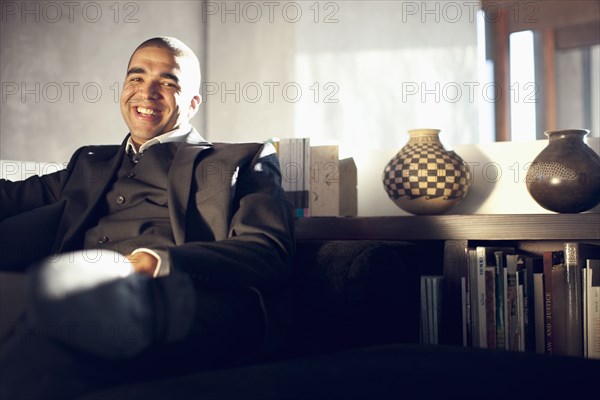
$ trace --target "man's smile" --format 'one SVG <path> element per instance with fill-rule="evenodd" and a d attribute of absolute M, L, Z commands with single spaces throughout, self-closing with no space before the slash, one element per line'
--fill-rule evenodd
<path fill-rule="evenodd" d="M 145 106 L 147 107 L 141 106 L 134 106 L 133 109 L 137 115 L 143 119 L 147 120 L 148 119 L 155 119 L 155 118 L 160 116 L 161 112 L 161 109 Z"/>

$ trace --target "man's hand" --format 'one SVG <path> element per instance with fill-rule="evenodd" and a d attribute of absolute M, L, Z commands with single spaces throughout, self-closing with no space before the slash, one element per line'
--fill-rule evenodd
<path fill-rule="evenodd" d="M 131 264 L 135 272 L 142 273 L 153 276 L 158 265 L 158 260 L 152 255 L 144 251 L 140 251 L 134 254 L 130 254 L 126 256 L 127 259 Z"/>

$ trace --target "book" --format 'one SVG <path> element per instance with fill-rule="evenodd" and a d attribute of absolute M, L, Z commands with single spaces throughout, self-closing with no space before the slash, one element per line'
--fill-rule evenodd
<path fill-rule="evenodd" d="M 517 269 L 516 279 L 517 293 L 517 334 L 516 351 L 525 351 L 525 317 L 526 309 L 524 293 L 524 284 L 525 280 L 524 275 L 524 270 L 522 267 L 522 260 L 519 259 Z"/>
<path fill-rule="evenodd" d="M 583 355 L 583 343 L 582 301 L 581 280 L 581 271 L 585 266 L 586 260 L 592 258 L 600 258 L 600 246 L 586 243 L 574 242 L 564 242 L 564 263 L 565 267 L 564 276 L 565 281 L 564 285 L 565 305 L 565 332 L 566 342 L 565 355 L 580 357 Z"/>
<path fill-rule="evenodd" d="M 462 337 L 462 344 L 465 348 L 471 345 L 471 341 L 470 332 L 471 328 L 470 317 L 470 295 L 468 287 L 468 276 L 464 276 L 460 278 L 461 284 L 461 299 Z"/>
<path fill-rule="evenodd" d="M 510 254 L 506 256 L 507 282 L 507 292 L 506 297 L 507 301 L 506 306 L 508 316 L 507 319 L 508 332 L 507 339 L 507 349 L 513 351 L 519 351 L 522 332 L 520 321 L 520 316 L 521 312 L 519 310 L 520 306 L 519 297 L 519 278 L 518 273 L 520 268 L 519 261 L 519 256 L 516 254 Z"/>
<path fill-rule="evenodd" d="M 282 175 L 282 187 L 288 199 L 292 204 L 295 211 L 295 217 L 300 218 L 310 216 L 309 206 L 310 188 L 310 138 L 283 138 L 279 140 L 277 148 Z"/>
<path fill-rule="evenodd" d="M 432 289 L 432 298 L 433 330 L 433 339 L 432 344 L 438 344 L 439 340 L 441 324 L 442 312 L 442 290 L 443 276 L 436 275 L 430 277 Z"/>
<path fill-rule="evenodd" d="M 495 293 L 490 293 L 490 295 L 486 295 L 486 283 L 485 272 L 487 267 L 492 268 L 495 272 L 496 261 L 494 252 L 499 251 L 514 252 L 514 248 L 506 246 L 476 246 L 475 249 L 476 262 L 477 268 L 475 272 L 477 277 L 475 281 L 477 292 L 477 299 L 479 338 L 479 347 L 488 348 L 488 338 L 495 337 L 495 333 L 488 335 L 487 328 L 489 326 L 496 330 L 495 313 L 491 314 L 486 311 L 490 309 L 495 309 Z M 494 320 L 488 321 L 487 315 Z"/>
<path fill-rule="evenodd" d="M 340 193 L 339 206 L 339 216 L 358 216 L 358 200 L 357 187 L 358 183 L 357 176 L 357 168 L 353 157 L 347 157 L 339 160 L 339 189 Z"/>
<path fill-rule="evenodd" d="M 352 157 L 339 160 L 339 152 L 338 145 L 310 146 L 310 196 L 309 207 L 311 216 L 357 216 L 357 169 Z"/>
<path fill-rule="evenodd" d="M 491 349 L 497 349 L 496 328 L 496 293 L 495 295 L 496 287 L 496 268 L 493 266 L 487 266 L 485 269 L 485 293 L 486 298 L 485 305 L 486 331 L 486 348 Z"/>
<path fill-rule="evenodd" d="M 477 304 L 477 284 L 476 286 L 477 268 L 476 253 L 474 248 L 468 247 L 466 251 L 467 279 L 466 290 L 469 297 L 468 303 L 470 304 L 469 313 L 470 331 L 467 335 L 471 337 L 470 346 L 475 347 L 479 347 L 478 321 Z"/>
<path fill-rule="evenodd" d="M 420 332 L 421 342 L 427 344 L 438 344 L 441 325 L 442 309 L 442 288 L 443 276 L 439 275 L 423 275 L 420 279 L 420 293 L 421 297 L 420 314 Z"/>
<path fill-rule="evenodd" d="M 421 276 L 420 279 L 420 343 L 429 343 L 429 318 L 428 314 L 427 293 L 427 276 Z"/>
<path fill-rule="evenodd" d="M 564 325 L 565 320 L 564 309 L 564 251 L 560 250 L 543 252 L 544 285 L 545 295 L 545 323 L 546 331 L 545 335 L 546 349 L 546 354 L 552 355 L 554 354 L 561 355 L 566 351 L 566 347 Z"/>
<path fill-rule="evenodd" d="M 533 292 L 535 315 L 534 328 L 535 334 L 535 352 L 539 354 L 545 354 L 545 342 L 544 309 L 544 277 L 543 272 L 538 272 L 533 274 Z"/>
<path fill-rule="evenodd" d="M 600 359 L 600 259 L 586 259 L 586 285 L 585 289 L 586 295 L 586 322 L 587 332 L 586 336 L 587 340 L 586 346 L 587 350 L 586 358 Z"/>
<path fill-rule="evenodd" d="M 587 304 L 588 296 L 588 288 L 587 290 L 588 282 L 588 270 L 587 266 L 581 272 L 582 282 L 581 280 L 582 294 L 582 310 L 583 340 L 582 344 L 583 348 L 583 357 L 588 357 L 588 302 Z M 586 265 L 588 261 L 586 260 Z"/>
<path fill-rule="evenodd" d="M 469 282 L 469 286 L 471 309 L 471 331 L 472 347 L 482 347 L 481 343 L 484 342 L 481 331 L 486 327 L 480 329 L 480 301 L 484 302 L 485 300 L 480 298 L 480 289 L 478 288 L 479 278 L 479 265 L 477 257 L 477 252 L 475 248 L 469 248 L 467 251 L 467 259 Z M 485 330 L 483 333 L 485 339 Z"/>
<path fill-rule="evenodd" d="M 496 260 L 495 276 L 496 312 L 496 348 L 498 349 L 507 350 L 506 341 L 507 334 L 506 315 L 507 317 L 506 308 L 506 283 L 505 285 L 506 277 L 505 252 L 500 250 L 494 252 Z"/>
<path fill-rule="evenodd" d="M 537 273 L 543 273 L 543 260 L 541 256 L 533 255 L 524 255 L 524 268 L 526 277 L 524 283 L 524 295 L 525 299 L 524 303 L 525 311 L 525 351 L 532 352 L 536 352 L 536 330 L 535 326 L 538 311 L 535 306 L 534 279 L 534 275 Z"/>
<path fill-rule="evenodd" d="M 322 146 L 311 146 L 310 151 L 311 164 L 310 165 L 310 189 L 311 193 L 310 200 L 310 204 L 311 216 L 339 216 L 339 211 L 340 199 L 338 145 L 324 145 Z"/>

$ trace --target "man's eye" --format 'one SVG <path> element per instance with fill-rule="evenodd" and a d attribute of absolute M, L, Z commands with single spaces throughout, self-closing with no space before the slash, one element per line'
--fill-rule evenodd
<path fill-rule="evenodd" d="M 141 82 L 142 79 L 138 77 L 133 77 L 128 81 L 133 82 Z"/>

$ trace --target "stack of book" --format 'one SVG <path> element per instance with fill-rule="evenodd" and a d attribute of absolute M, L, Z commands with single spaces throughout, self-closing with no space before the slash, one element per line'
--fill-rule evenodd
<path fill-rule="evenodd" d="M 353 158 L 339 159 L 339 152 L 338 145 L 310 146 L 310 138 L 284 138 L 274 142 L 277 150 L 282 174 L 282 186 L 294 208 L 296 217 L 300 218 L 312 216 L 357 216 L 357 171 Z"/>
<path fill-rule="evenodd" d="M 461 287 L 463 322 L 463 345 L 476 347 L 517 351 L 529 351 L 547 354 L 594 358 L 600 358 L 600 245 L 566 241 L 562 248 L 537 255 L 521 252 L 512 247 L 477 246 L 467 249 L 467 272 L 461 279 Z"/>

